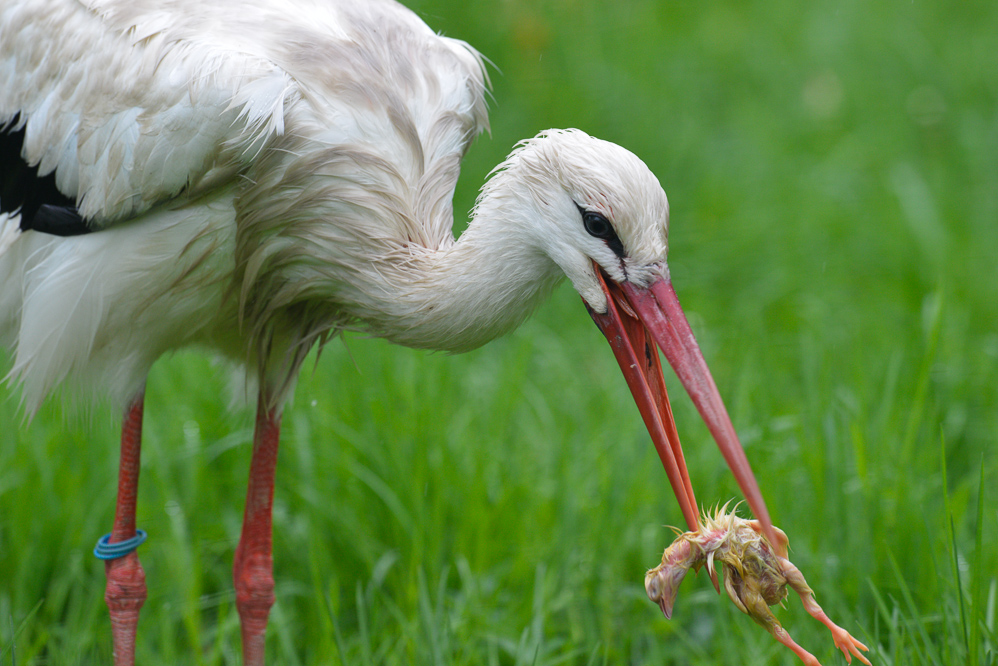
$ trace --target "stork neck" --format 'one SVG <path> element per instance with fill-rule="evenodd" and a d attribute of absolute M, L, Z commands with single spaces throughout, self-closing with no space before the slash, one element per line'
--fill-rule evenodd
<path fill-rule="evenodd" d="M 556 265 L 530 242 L 529 234 L 519 232 L 525 228 L 523 222 L 502 217 L 496 207 L 479 207 L 475 218 L 457 241 L 445 248 L 429 251 L 412 262 L 412 270 L 397 286 L 394 321 L 384 329 L 389 340 L 409 346 L 451 351 L 463 351 L 473 349 L 516 328 L 550 292 L 563 275 Z"/>

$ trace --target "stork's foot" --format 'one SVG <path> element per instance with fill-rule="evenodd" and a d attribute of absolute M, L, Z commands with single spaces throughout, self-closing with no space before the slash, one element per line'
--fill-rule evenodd
<path fill-rule="evenodd" d="M 237 552 L 234 570 L 234 581 L 236 593 L 236 603 L 241 623 L 242 641 L 245 666 L 263 666 L 266 628 L 270 610 L 275 600 L 272 570 L 272 559 L 269 554 L 255 553 L 245 555 L 241 552 Z"/>
<path fill-rule="evenodd" d="M 114 662 L 115 666 L 133 666 L 134 660 L 137 625 L 140 610 L 147 596 L 144 571 L 135 552 L 120 558 L 106 561 L 107 582 L 105 600 L 109 608 L 112 628 Z"/>

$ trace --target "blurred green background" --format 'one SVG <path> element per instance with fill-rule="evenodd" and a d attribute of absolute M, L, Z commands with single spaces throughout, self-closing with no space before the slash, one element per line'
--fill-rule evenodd
<path fill-rule="evenodd" d="M 501 0 L 487 4 L 426 0 L 409 4 L 434 30 L 469 41 L 493 62 L 492 136 L 479 138 L 466 160 L 454 210 L 468 211 L 486 175 L 518 141 L 549 127 L 577 127 L 633 150 L 657 173 L 671 200 L 670 265 L 675 284 L 778 524 L 790 535 L 792 556 L 832 618 L 870 646 L 874 664 L 994 664 L 998 575 L 998 230 L 998 5 L 992 2 L 847 1 L 670 3 Z M 684 582 L 671 622 L 644 596 L 643 571 L 657 564 L 682 517 L 612 356 L 569 285 L 563 285 L 521 330 L 476 352 L 456 357 L 416 352 L 353 336 L 331 343 L 316 366 L 307 366 L 285 419 L 275 507 L 276 602 L 267 648 L 274 664 L 792 664 L 800 662 L 699 577 Z M 238 664 L 239 638 L 230 568 L 240 526 L 253 420 L 248 408 L 227 408 L 229 375 L 205 356 L 190 351 L 157 363 L 149 382 L 138 523 L 152 535 L 140 551 L 150 586 L 137 646 L 140 664 Z M 117 421 L 109 414 L 67 419 L 55 400 L 25 425 L 15 392 L 5 389 L 0 424 L 0 664 L 99 664 L 111 662 L 102 566 L 88 552 L 112 521 L 117 463 Z M 737 488 L 691 404 L 670 373 L 668 380 L 698 499 L 709 504 L 737 497 Z M 795 597 L 776 613 L 793 636 L 824 663 L 843 663 L 824 627 L 806 616 Z"/>

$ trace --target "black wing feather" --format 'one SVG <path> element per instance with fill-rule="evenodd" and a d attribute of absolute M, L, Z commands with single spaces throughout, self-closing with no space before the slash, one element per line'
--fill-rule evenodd
<path fill-rule="evenodd" d="M 22 150 L 25 134 L 24 128 L 16 129 L 19 121 L 17 117 L 0 129 L 0 212 L 20 212 L 20 226 L 21 230 L 32 230 L 62 236 L 80 235 L 92 230 L 76 210 L 76 202 L 60 192 L 56 185 L 54 174 L 39 176 L 37 167 L 28 165 L 22 158 Z"/>

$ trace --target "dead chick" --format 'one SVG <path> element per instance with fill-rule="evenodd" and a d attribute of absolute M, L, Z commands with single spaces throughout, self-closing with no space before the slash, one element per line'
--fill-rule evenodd
<path fill-rule="evenodd" d="M 725 591 L 737 607 L 770 632 L 778 641 L 791 649 L 809 666 L 820 666 L 818 660 L 794 641 L 768 608 L 786 599 L 788 584 L 800 596 L 806 610 L 831 630 L 835 644 L 844 654 L 848 663 L 855 656 L 866 665 L 871 663 L 858 651 L 868 648 L 830 620 L 817 603 L 801 572 L 787 558 L 788 539 L 783 531 L 776 529 L 779 544 L 771 544 L 763 534 L 759 521 L 739 518 L 734 511 L 728 513 L 726 504 L 711 515 L 706 512 L 701 514 L 698 531 L 682 533 L 665 551 L 660 565 L 646 573 L 645 584 L 649 598 L 659 604 L 666 617 L 670 618 L 680 583 L 691 567 L 697 572 L 705 565 L 715 588 L 720 592 L 717 577 L 717 562 L 724 563 L 723 576 Z"/>

